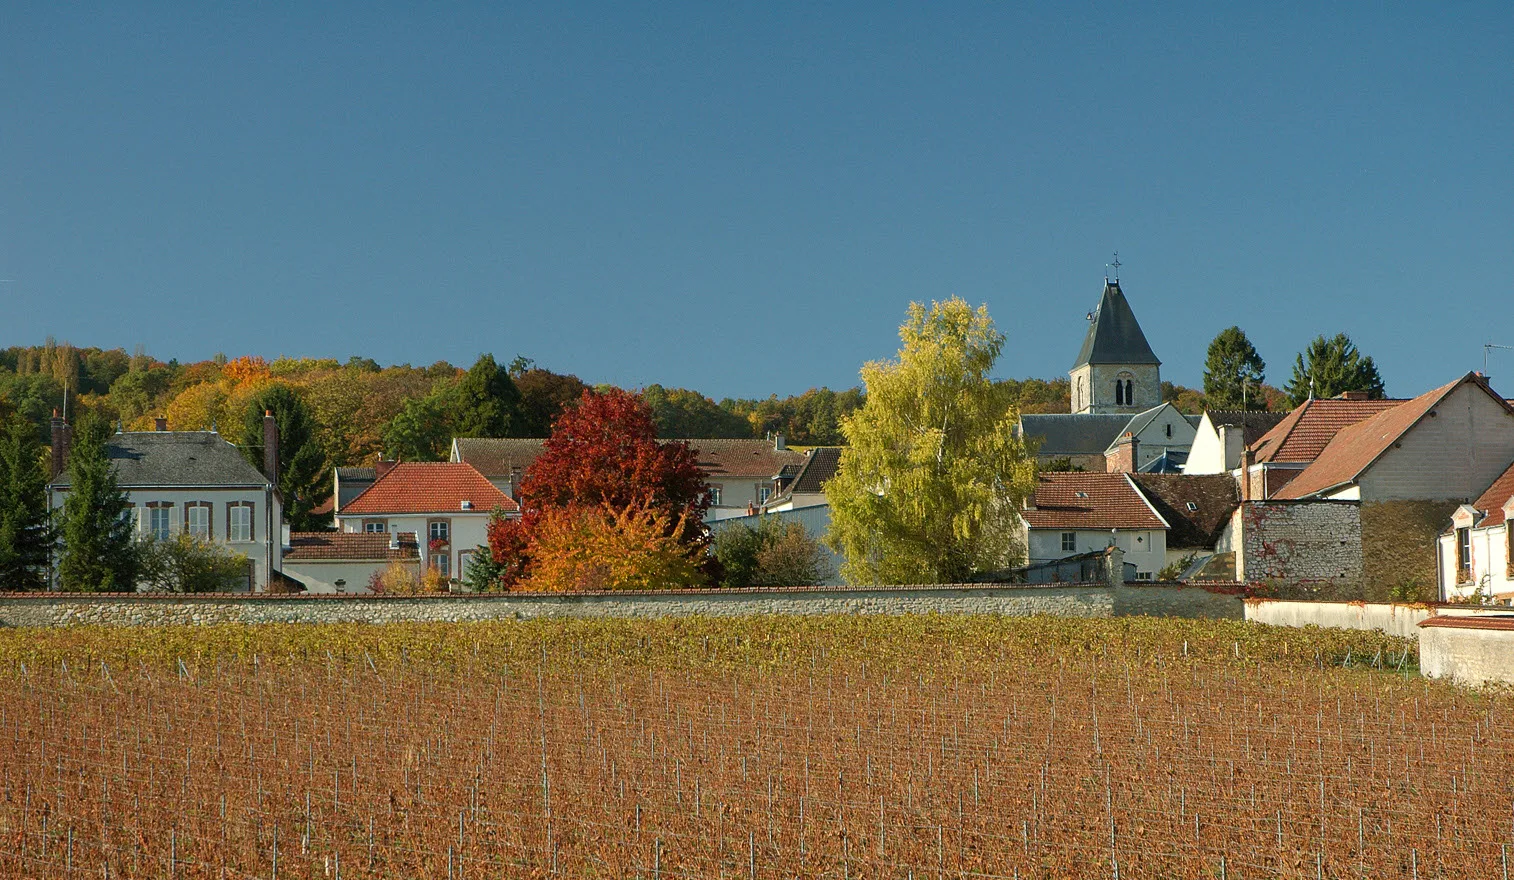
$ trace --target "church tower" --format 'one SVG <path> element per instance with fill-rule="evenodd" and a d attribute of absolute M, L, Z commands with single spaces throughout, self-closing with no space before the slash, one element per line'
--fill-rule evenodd
<path fill-rule="evenodd" d="M 1149 345 L 1116 279 L 1112 281 L 1107 279 L 1099 306 L 1089 316 L 1090 324 L 1078 358 L 1071 371 L 1071 412 L 1077 414 L 1135 414 L 1158 406 L 1161 402 L 1160 362 Z"/>

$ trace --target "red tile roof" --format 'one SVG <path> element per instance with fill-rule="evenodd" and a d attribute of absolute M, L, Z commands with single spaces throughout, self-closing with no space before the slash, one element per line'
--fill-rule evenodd
<path fill-rule="evenodd" d="M 453 513 L 464 510 L 463 502 L 469 502 L 473 511 L 486 513 L 497 507 L 510 511 L 518 510 L 518 504 L 498 489 L 474 467 L 466 463 L 442 462 L 400 462 L 380 477 L 366 490 L 342 508 L 340 516 Z"/>
<path fill-rule="evenodd" d="M 290 548 L 282 557 L 287 561 L 331 560 L 336 561 L 390 561 L 413 560 L 418 558 L 418 547 L 415 532 L 398 533 L 399 547 L 390 549 L 390 535 L 383 533 L 360 533 L 321 532 L 317 533 L 291 533 Z"/>
<path fill-rule="evenodd" d="M 1296 408 L 1251 446 L 1255 463 L 1278 462 L 1306 462 L 1314 460 L 1340 430 L 1400 404 L 1403 400 L 1350 400 L 1331 398 L 1308 400 Z"/>
<path fill-rule="evenodd" d="M 686 442 L 695 453 L 698 465 L 707 477 L 749 477 L 764 481 L 779 473 L 784 465 L 799 465 L 805 461 L 805 453 L 790 449 L 775 449 L 772 441 L 756 439 L 691 439 L 687 440 L 664 440 L 659 442 Z M 528 469 L 542 452 L 545 439 L 459 438 L 455 440 L 457 454 L 461 460 L 477 467 L 481 473 L 496 479 L 509 476 L 513 468 Z"/>
<path fill-rule="evenodd" d="M 1355 481 L 1366 469 L 1455 389 L 1466 383 L 1472 383 L 1492 396 L 1484 380 L 1470 373 L 1461 378 L 1339 430 L 1324 449 L 1304 471 L 1276 493 L 1275 497 L 1285 500 L 1305 498 Z M 1501 405 L 1508 406 L 1501 398 L 1493 396 Z"/>
<path fill-rule="evenodd" d="M 1477 524 L 1478 528 L 1494 527 L 1504 524 L 1506 520 L 1504 506 L 1514 494 L 1514 463 L 1486 490 L 1474 501 L 1472 506 L 1485 514 L 1485 518 Z"/>
<path fill-rule="evenodd" d="M 1055 472 L 1040 474 L 1033 502 L 1036 508 L 1019 511 L 1031 529 L 1166 529 L 1168 524 L 1159 517 L 1125 474 L 1069 472 Z"/>

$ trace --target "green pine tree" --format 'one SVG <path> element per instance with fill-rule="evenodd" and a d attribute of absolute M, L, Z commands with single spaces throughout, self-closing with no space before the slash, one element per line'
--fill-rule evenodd
<path fill-rule="evenodd" d="M 331 496 L 332 482 L 325 455 L 320 443 L 317 426 L 308 406 L 294 389 L 281 383 L 275 383 L 258 392 L 249 402 L 243 416 L 241 447 L 246 458 L 261 471 L 264 463 L 264 418 L 267 411 L 273 414 L 278 431 L 278 486 L 283 502 L 284 517 L 293 532 L 318 531 L 329 527 L 329 523 L 310 512 Z"/>
<path fill-rule="evenodd" d="M 47 490 L 48 475 L 42 460 L 42 446 L 30 421 L 18 415 L 14 415 L 5 421 L 4 432 L 0 436 L 0 590 L 30 591 L 46 589 L 54 539 L 53 517 L 48 507 Z"/>
<path fill-rule="evenodd" d="M 115 469 L 108 455 L 109 425 L 101 419 L 87 415 L 77 426 L 67 469 L 68 491 L 64 502 L 61 531 L 62 543 L 58 569 L 60 586 L 63 590 L 82 592 L 129 592 L 135 589 L 139 563 L 133 523 L 129 515 L 132 506 L 125 492 L 118 485 Z"/>
<path fill-rule="evenodd" d="M 519 436 L 526 426 L 521 410 L 521 396 L 507 369 L 499 366 L 491 354 L 481 356 L 462 378 L 456 389 L 457 409 L 454 422 L 457 437 L 502 437 Z"/>
<path fill-rule="evenodd" d="M 1245 334 L 1237 325 L 1220 331 L 1208 347 L 1204 373 L 1204 394 L 1210 408 L 1220 410 L 1266 410 L 1266 401 L 1261 389 L 1265 379 L 1265 363 Z"/>
<path fill-rule="evenodd" d="M 1312 341 L 1304 352 L 1297 356 L 1292 377 L 1285 391 L 1295 407 L 1309 398 L 1330 398 L 1348 391 L 1365 392 L 1370 399 L 1382 399 L 1386 397 L 1384 382 L 1371 357 L 1363 356 L 1349 337 L 1342 332 L 1329 339 L 1322 335 Z"/>

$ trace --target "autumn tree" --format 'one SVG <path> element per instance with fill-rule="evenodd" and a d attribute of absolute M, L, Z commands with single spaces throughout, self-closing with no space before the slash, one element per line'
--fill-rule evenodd
<path fill-rule="evenodd" d="M 12 414 L 4 422 L 0 442 L 0 590 L 41 590 L 46 588 L 54 538 L 53 517 L 48 507 L 47 492 L 48 473 L 43 464 L 42 445 L 38 440 L 34 426 L 24 417 Z"/>
<path fill-rule="evenodd" d="M 1221 410 L 1266 410 L 1266 401 L 1261 389 L 1265 379 L 1265 363 L 1244 332 L 1237 326 L 1232 326 L 1219 332 L 1208 347 L 1203 378 L 1204 394 L 1210 407 Z"/>
<path fill-rule="evenodd" d="M 242 415 L 240 447 L 248 461 L 261 470 L 264 463 L 264 413 L 272 412 L 278 431 L 278 487 L 283 500 L 285 518 L 293 531 L 319 531 L 328 524 L 310 512 L 329 497 L 332 486 L 325 458 L 316 435 L 316 427 L 306 404 L 295 390 L 281 381 L 264 386 L 246 405 Z"/>
<path fill-rule="evenodd" d="M 491 354 L 483 354 L 459 381 L 457 388 L 456 407 L 453 422 L 457 437 L 502 437 L 521 436 L 517 431 L 523 427 L 520 411 L 520 394 L 506 368 L 499 366 Z"/>
<path fill-rule="evenodd" d="M 903 344 L 897 360 L 867 363 L 862 370 L 867 402 L 842 423 L 848 445 L 842 453 L 837 475 L 824 486 L 833 521 L 826 541 L 846 558 L 841 573 L 851 583 L 935 583 L 964 581 L 981 572 L 1000 569 L 1021 559 L 1021 549 L 1016 538 L 1016 510 L 1034 488 L 1036 463 L 1014 430 L 1018 419 L 1011 392 L 988 378 L 1005 340 L 995 329 L 985 306 L 975 310 L 958 297 L 926 307 L 914 302 L 899 333 Z"/>
<path fill-rule="evenodd" d="M 835 573 L 821 544 L 799 523 L 785 521 L 777 515 L 764 515 L 753 526 L 739 521 L 718 528 L 712 540 L 712 553 L 720 563 L 723 585 L 731 587 L 784 586 L 801 586 L 819 584 Z"/>
<path fill-rule="evenodd" d="M 531 553 L 533 562 L 529 576 L 518 588 L 527 591 L 645 590 L 704 585 L 708 581 L 701 567 L 702 558 L 688 514 L 675 515 L 665 508 L 636 503 L 627 506 L 570 504 L 544 512 L 533 529 Z"/>
<path fill-rule="evenodd" d="M 79 421 L 71 446 L 67 470 L 68 491 L 64 501 L 61 526 L 61 549 L 58 568 L 59 583 L 63 590 L 82 592 L 129 592 L 135 590 L 140 561 L 134 536 L 134 523 L 129 515 L 133 508 L 126 492 L 120 488 L 108 451 L 110 427 L 98 417 L 88 416 Z"/>
<path fill-rule="evenodd" d="M 658 443 L 650 411 L 636 396 L 617 388 L 600 392 L 585 392 L 576 406 L 562 414 L 541 453 L 526 473 L 520 488 L 521 518 L 504 521 L 490 528 L 490 547 L 507 587 L 529 577 L 539 559 L 536 530 L 546 518 L 570 508 L 580 511 L 626 511 L 634 508 L 651 512 L 653 520 L 672 530 L 676 523 L 678 542 L 695 554 L 704 548 L 703 517 L 711 502 L 709 490 L 689 445 L 679 442 Z M 570 528 L 589 528 L 582 521 Z M 637 518 L 638 529 L 646 522 Z"/>
<path fill-rule="evenodd" d="M 1370 399 L 1383 399 L 1386 395 L 1383 381 L 1371 357 L 1364 357 L 1346 334 L 1339 333 L 1332 337 L 1318 336 L 1296 358 L 1292 377 L 1285 389 L 1293 407 L 1308 399 L 1334 397 L 1349 391 L 1365 392 Z"/>

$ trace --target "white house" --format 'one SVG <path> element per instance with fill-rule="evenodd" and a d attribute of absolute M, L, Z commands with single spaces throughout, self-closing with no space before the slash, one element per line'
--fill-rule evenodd
<path fill-rule="evenodd" d="M 828 505 L 823 486 L 836 474 L 842 451 L 839 447 L 817 447 L 810 450 L 794 474 L 781 474 L 774 486 L 775 492 L 762 507 L 763 512 L 779 512 Z"/>
<path fill-rule="evenodd" d="M 1184 474 L 1200 475 L 1227 474 L 1235 471 L 1240 467 L 1244 450 L 1257 441 L 1286 417 L 1288 413 L 1247 411 L 1206 411 L 1200 418 L 1183 470 Z"/>
<path fill-rule="evenodd" d="M 1511 465 L 1492 485 L 1470 504 L 1463 505 L 1453 512 L 1451 528 L 1439 536 L 1437 557 L 1442 598 L 1447 601 L 1467 597 L 1479 592 L 1485 597 L 1506 602 L 1514 601 L 1514 541 L 1510 538 L 1514 525 L 1514 465 Z"/>
<path fill-rule="evenodd" d="M 421 542 L 426 566 L 449 578 L 461 577 L 474 553 L 487 549 L 487 524 L 495 508 L 509 515 L 519 515 L 519 505 L 470 464 L 454 462 L 402 462 L 394 464 L 360 495 L 345 504 L 335 515 L 340 533 L 415 533 Z"/>
<path fill-rule="evenodd" d="M 118 432 L 107 441 L 107 453 L 115 469 L 118 484 L 126 493 L 132 507 L 130 513 L 138 537 L 165 539 L 184 532 L 221 544 L 249 558 L 248 578 L 239 589 L 259 592 L 279 577 L 282 561 L 282 500 L 277 490 L 277 431 L 272 415 L 264 420 L 264 471 L 250 464 L 240 450 L 213 431 L 167 431 L 165 419 L 158 419 L 155 432 Z M 71 487 L 66 468 L 70 430 L 57 416 L 53 417 L 52 478 L 48 491 L 50 508 L 61 509 Z"/>
<path fill-rule="evenodd" d="M 1137 487 L 1130 474 L 1056 472 L 1039 474 L 1036 491 L 1019 513 L 1022 535 L 1031 565 L 1117 546 L 1124 552 L 1124 562 L 1135 566 L 1136 580 L 1152 580 L 1167 563 L 1166 536 L 1169 525 Z"/>

